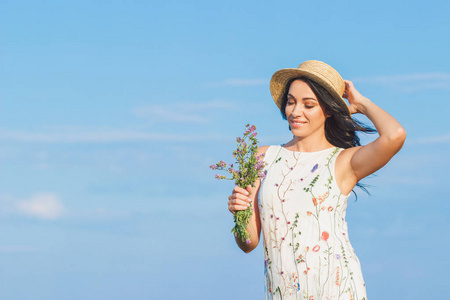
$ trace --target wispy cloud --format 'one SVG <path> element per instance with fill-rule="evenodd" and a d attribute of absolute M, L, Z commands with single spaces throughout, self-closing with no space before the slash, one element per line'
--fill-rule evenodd
<path fill-rule="evenodd" d="M 390 75 L 382 76 L 362 77 L 354 78 L 353 81 L 359 83 L 363 83 L 383 85 L 405 92 L 413 92 L 421 90 L 428 90 L 432 89 L 445 90 L 450 90 L 450 73 L 440 72 L 434 73 L 417 73 L 402 75 Z"/>
<path fill-rule="evenodd" d="M 57 219 L 63 216 L 66 210 L 64 206 L 59 199 L 57 195 L 50 193 L 42 193 L 40 194 L 36 194 L 32 196 L 28 199 L 21 201 L 17 204 L 17 211 L 22 214 L 34 217 L 41 219 Z"/>
<path fill-rule="evenodd" d="M 88 210 L 72 211 L 71 216 L 72 218 L 84 220 L 95 220 L 99 221 L 116 220 L 121 220 L 130 218 L 132 216 L 132 212 L 123 210 L 119 211 L 112 210 L 108 208 L 97 207 L 97 208 L 90 209 Z"/>
<path fill-rule="evenodd" d="M 94 130 L 87 132 L 84 131 L 80 132 L 49 132 L 45 133 L 39 132 L 29 132 L 10 130 L 2 130 L 0 133 L 0 141 L 5 141 L 35 143 L 99 143 L 122 142 L 159 142 L 163 141 L 168 142 L 172 141 L 176 142 L 180 141 L 185 142 L 195 142 L 209 140 L 221 140 L 221 136 L 211 134 L 195 135 L 169 134 L 165 133 L 118 130 Z"/>
<path fill-rule="evenodd" d="M 29 246 L 17 245 L 9 245 L 7 246 L 0 246 L 0 253 L 27 253 L 36 252 L 39 251 L 35 248 Z"/>
<path fill-rule="evenodd" d="M 244 87 L 250 87 L 264 85 L 268 85 L 270 81 L 269 79 L 262 79 L 242 78 L 233 78 L 229 79 L 226 79 L 222 81 L 211 83 L 206 84 L 206 87 L 223 87 L 227 86 Z"/>
<path fill-rule="evenodd" d="M 407 140 L 407 145 L 422 144 L 445 144 L 450 143 L 450 134 L 443 134 L 445 135 L 435 136 L 431 136 L 415 138 Z"/>
<path fill-rule="evenodd" d="M 442 72 L 431 72 L 429 73 L 417 73 L 397 75 L 390 75 L 374 76 L 353 78 L 352 80 L 357 83 L 363 83 L 383 85 L 405 92 L 414 92 L 420 90 L 428 90 L 432 89 L 445 90 L 450 90 L 450 73 Z M 268 85 L 270 81 L 269 79 L 234 78 L 222 80 L 224 81 L 207 84 L 207 87 L 222 87 L 227 86 L 244 87 L 248 87 L 264 85 Z"/>
<path fill-rule="evenodd" d="M 41 220 L 56 220 L 64 219 L 64 221 L 76 222 L 79 221 L 100 221 L 123 220 L 132 217 L 132 211 L 120 210 L 113 210 L 109 208 L 100 207 L 79 209 L 68 209 L 63 203 L 58 195 L 54 193 L 36 193 L 27 198 L 20 198 L 9 195 L 0 195 L 0 217 L 9 216 L 17 216 L 33 218 Z M 32 251 L 29 248 L 20 246 L 0 247 L 0 252 L 23 252 Z"/>
<path fill-rule="evenodd" d="M 203 124 L 208 123 L 213 119 L 209 117 L 214 111 L 223 110 L 231 110 L 237 107 L 229 101 L 215 100 L 216 101 L 202 102 L 185 102 L 181 103 L 157 104 L 148 105 L 136 108 L 133 111 L 136 116 L 144 118 L 154 123 L 163 123 L 167 122 L 176 123 L 190 123 Z"/>

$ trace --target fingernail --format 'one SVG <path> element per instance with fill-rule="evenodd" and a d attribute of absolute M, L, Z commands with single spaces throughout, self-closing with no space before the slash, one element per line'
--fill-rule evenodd
<path fill-rule="evenodd" d="M 250 202 L 252 201 L 252 199 L 248 198 L 247 197 L 247 201 Z"/>

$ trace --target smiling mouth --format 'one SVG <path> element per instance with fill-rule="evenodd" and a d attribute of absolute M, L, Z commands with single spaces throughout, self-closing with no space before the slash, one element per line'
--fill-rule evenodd
<path fill-rule="evenodd" d="M 307 122 L 299 121 L 291 121 L 292 126 L 299 127 L 304 126 L 306 123 Z"/>

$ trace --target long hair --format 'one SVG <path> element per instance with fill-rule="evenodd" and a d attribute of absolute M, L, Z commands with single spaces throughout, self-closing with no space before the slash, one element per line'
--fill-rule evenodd
<path fill-rule="evenodd" d="M 328 142 L 337 147 L 346 149 L 351 147 L 360 146 L 360 139 L 357 134 L 357 132 L 370 133 L 376 132 L 376 130 L 351 117 L 338 103 L 341 99 L 336 99 L 323 87 L 310 79 L 303 77 L 298 77 L 290 80 L 287 84 L 282 96 L 281 109 L 280 107 L 281 113 L 284 119 L 287 119 L 285 112 L 289 88 L 292 82 L 296 80 L 300 80 L 306 83 L 311 89 L 313 91 L 324 111 L 328 116 L 325 122 L 325 135 Z"/>
<path fill-rule="evenodd" d="M 282 98 L 281 106 L 280 110 L 283 117 L 286 121 L 287 117 L 285 111 L 287 103 L 287 96 L 291 83 L 296 80 L 300 80 L 306 83 L 311 89 L 317 98 L 324 111 L 328 116 L 325 122 L 325 135 L 328 142 L 337 147 L 345 149 L 361 145 L 357 132 L 370 133 L 375 133 L 376 130 L 355 119 L 353 119 L 343 107 L 338 104 L 338 101 L 343 101 L 340 99 L 335 99 L 327 90 L 317 83 L 305 77 L 298 77 L 290 80 L 286 85 Z M 357 186 L 370 195 L 366 184 L 357 183 Z M 356 191 L 352 190 L 353 194 L 357 197 Z"/>

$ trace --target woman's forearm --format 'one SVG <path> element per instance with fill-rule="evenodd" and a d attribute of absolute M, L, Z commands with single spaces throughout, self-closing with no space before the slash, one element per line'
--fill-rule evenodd
<path fill-rule="evenodd" d="M 254 210 L 252 215 L 246 228 L 250 235 L 250 243 L 247 243 L 244 241 L 239 237 L 235 236 L 235 240 L 240 249 L 246 253 L 248 253 L 255 249 L 259 242 L 259 236 L 260 232 L 259 228 L 260 226 L 257 217 L 259 218 L 259 212 L 258 214 L 256 210 L 258 209 L 257 205 L 256 208 L 252 206 Z"/>
<path fill-rule="evenodd" d="M 404 141 L 406 134 L 404 129 L 399 122 L 388 113 L 374 103 L 370 100 L 365 97 L 360 101 L 359 112 L 367 116 L 372 123 L 373 123 L 379 134 L 379 139 L 383 139 L 387 143 L 389 143 L 392 148 L 400 149 Z"/>

